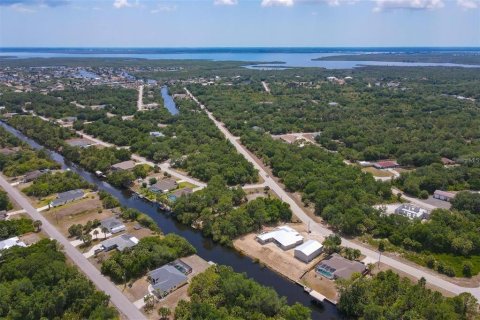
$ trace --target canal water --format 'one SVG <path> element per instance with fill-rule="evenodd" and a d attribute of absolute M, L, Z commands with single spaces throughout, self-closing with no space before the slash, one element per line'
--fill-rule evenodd
<path fill-rule="evenodd" d="M 179 110 L 176 105 L 171 95 L 169 94 L 167 86 L 163 86 L 161 89 L 161 93 L 164 103 L 165 108 L 173 115 L 177 115 L 179 112 Z"/>
<path fill-rule="evenodd" d="M 312 303 L 312 299 L 302 288 L 267 268 L 262 267 L 251 259 L 242 255 L 233 249 L 217 244 L 210 239 L 202 236 L 201 232 L 179 223 L 165 212 L 159 209 L 157 205 L 137 197 L 129 191 L 117 189 L 104 181 L 97 178 L 95 175 L 84 170 L 77 165 L 65 159 L 59 154 L 53 151 L 49 151 L 51 158 L 61 164 L 62 169 L 69 169 L 83 177 L 87 181 L 97 186 L 99 190 L 103 190 L 108 192 L 119 199 L 120 203 L 126 207 L 134 208 L 144 213 L 153 218 L 164 233 L 174 233 L 180 235 L 188 240 L 196 249 L 199 256 L 208 261 L 212 261 L 216 263 L 231 266 L 234 271 L 246 273 L 248 277 L 252 278 L 261 284 L 275 289 L 279 295 L 285 296 L 290 304 L 298 302 L 310 308 L 312 312 L 312 319 L 339 319 L 340 317 L 335 306 L 327 302 L 320 307 L 316 304 Z M 17 130 L 1 121 L 0 125 L 13 134 L 22 140 L 28 143 L 32 148 L 39 149 L 43 147 Z"/>

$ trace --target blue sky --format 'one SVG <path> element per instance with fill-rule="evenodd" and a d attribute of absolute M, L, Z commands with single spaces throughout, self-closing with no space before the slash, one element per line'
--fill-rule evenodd
<path fill-rule="evenodd" d="M 15 46 L 132 47 L 282 46 L 480 46 L 480 0 L 198 0 L 194 1 L 138 0 L 0 0 L 0 47 Z"/>

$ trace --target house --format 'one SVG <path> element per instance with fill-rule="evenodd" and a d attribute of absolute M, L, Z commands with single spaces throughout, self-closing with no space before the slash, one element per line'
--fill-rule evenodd
<path fill-rule="evenodd" d="M 162 133 L 157 131 L 153 131 L 149 133 L 150 136 L 155 137 L 162 137 L 166 136 Z"/>
<path fill-rule="evenodd" d="M 87 148 L 95 144 L 93 141 L 87 139 L 79 138 L 75 138 L 67 140 L 66 139 L 66 143 L 71 146 L 74 147 Z"/>
<path fill-rule="evenodd" d="M 178 190 L 173 192 L 173 193 L 168 196 L 169 200 L 173 202 L 177 200 L 179 197 L 193 193 L 193 190 L 190 188 L 185 188 Z"/>
<path fill-rule="evenodd" d="M 423 219 L 427 219 L 429 215 L 429 211 L 414 205 L 407 203 L 401 205 L 394 210 L 395 214 L 399 214 L 409 218 L 410 219 L 416 219 L 414 218 Z"/>
<path fill-rule="evenodd" d="M 82 189 L 75 189 L 77 190 L 72 190 L 61 193 L 58 194 L 56 199 L 49 203 L 51 207 L 55 207 L 63 205 L 69 202 L 70 202 L 83 198 L 85 194 Z"/>
<path fill-rule="evenodd" d="M 342 257 L 336 253 L 325 259 L 318 264 L 315 269 L 318 274 L 332 280 L 338 278 L 349 279 L 353 273 L 359 273 L 364 274 L 366 271 L 366 267 L 363 263 L 356 261 L 352 261 Z"/>
<path fill-rule="evenodd" d="M 136 165 L 135 161 L 131 160 L 127 160 L 113 165 L 112 164 L 111 169 L 114 171 L 128 170 L 132 170 L 135 166 Z"/>
<path fill-rule="evenodd" d="M 27 183 L 35 180 L 44 174 L 45 173 L 38 170 L 34 170 L 34 171 L 29 172 L 24 175 L 23 180 L 24 183 Z"/>
<path fill-rule="evenodd" d="M 162 298 L 166 296 L 178 288 L 188 283 L 188 277 L 183 273 L 173 266 L 168 264 L 149 272 L 148 277 L 150 283 L 153 289 L 153 291 L 158 297 Z"/>
<path fill-rule="evenodd" d="M 449 159 L 445 157 L 442 157 L 441 160 L 442 164 L 446 166 L 453 165 L 454 165 L 457 163 L 453 160 Z"/>
<path fill-rule="evenodd" d="M 163 179 L 154 184 L 155 185 L 150 186 L 149 190 L 155 193 L 165 193 L 175 189 L 179 186 L 178 185 L 176 181 L 172 179 Z"/>
<path fill-rule="evenodd" d="M 385 161 L 381 161 L 374 163 L 374 167 L 378 169 L 386 169 L 395 168 L 399 167 L 399 165 L 396 161 L 386 160 Z"/>
<path fill-rule="evenodd" d="M 138 244 L 139 240 L 134 236 L 127 234 L 123 234 L 106 240 L 101 242 L 101 249 L 105 251 L 108 251 L 116 249 L 121 252 L 125 249 L 133 247 Z"/>
<path fill-rule="evenodd" d="M 101 225 L 103 229 L 104 228 L 108 229 L 109 232 L 113 234 L 118 233 L 125 230 L 126 228 L 124 224 L 118 219 L 114 217 L 109 217 L 111 218 L 107 218 L 101 221 Z"/>
<path fill-rule="evenodd" d="M 18 237 L 14 237 L 1 241 L 0 242 L 0 251 L 8 249 L 14 246 L 26 247 L 26 245 L 24 242 L 20 241 Z"/>
<path fill-rule="evenodd" d="M 288 226 L 281 226 L 273 231 L 264 233 L 256 236 L 256 238 L 259 243 L 264 244 L 271 242 L 274 242 L 278 246 L 284 250 L 288 250 L 293 248 L 303 243 L 303 237 L 297 231 L 292 228 Z"/>
<path fill-rule="evenodd" d="M 455 196 L 456 194 L 452 192 L 450 192 L 439 190 L 435 190 L 434 195 L 433 193 L 433 198 L 441 200 L 450 202 Z"/>
<path fill-rule="evenodd" d="M 306 263 L 308 263 L 318 256 L 323 251 L 323 247 L 321 243 L 315 240 L 309 240 L 294 249 L 294 256 L 298 259 Z"/>

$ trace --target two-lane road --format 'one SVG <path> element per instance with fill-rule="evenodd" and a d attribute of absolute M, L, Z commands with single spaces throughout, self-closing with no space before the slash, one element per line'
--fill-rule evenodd
<path fill-rule="evenodd" d="M 241 154 L 257 169 L 260 175 L 264 180 L 266 185 L 272 190 L 285 202 L 289 204 L 292 211 L 303 223 L 310 226 L 311 232 L 325 236 L 334 233 L 326 227 L 318 223 L 305 213 L 303 210 L 279 184 L 275 180 L 271 178 L 262 166 L 259 165 L 245 147 L 239 143 L 238 139 L 229 132 L 223 123 L 219 122 L 207 108 L 186 88 L 184 88 L 185 92 L 206 112 L 208 116 L 236 149 Z M 382 256 L 381 260 L 384 264 L 406 273 L 418 279 L 423 277 L 431 284 L 455 294 L 459 294 L 463 292 L 468 292 L 475 296 L 480 301 L 480 288 L 472 288 L 462 287 L 445 280 L 438 276 L 419 266 L 415 267 L 387 256 Z M 378 260 L 379 256 L 378 252 L 370 249 L 342 237 L 342 245 L 360 250 L 365 256 L 374 261 Z"/>
<path fill-rule="evenodd" d="M 91 281 L 95 284 L 97 288 L 103 291 L 110 296 L 110 300 L 120 312 L 124 314 L 128 319 L 137 320 L 147 319 L 121 292 L 115 285 L 106 278 L 74 247 L 70 243 L 51 223 L 38 212 L 18 190 L 14 188 L 0 175 L 0 185 L 26 212 L 33 220 L 40 220 L 42 223 L 42 229 L 52 238 L 59 242 L 63 247 L 63 249 L 66 254 Z"/>

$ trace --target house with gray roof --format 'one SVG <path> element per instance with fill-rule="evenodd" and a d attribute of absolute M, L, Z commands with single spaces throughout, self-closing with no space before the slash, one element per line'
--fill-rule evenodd
<path fill-rule="evenodd" d="M 101 227 L 104 228 L 108 229 L 108 231 L 112 234 L 118 233 L 125 230 L 126 228 L 124 224 L 118 219 L 114 217 L 109 217 L 111 218 L 107 218 L 101 221 Z"/>
<path fill-rule="evenodd" d="M 163 298 L 180 287 L 188 283 L 188 277 L 174 266 L 168 264 L 154 270 L 149 273 L 148 278 L 153 289 L 153 291 L 159 298 Z"/>
<path fill-rule="evenodd" d="M 152 192 L 157 193 L 165 193 L 175 189 L 179 186 L 178 185 L 176 181 L 172 179 L 163 179 L 154 184 L 155 185 L 150 186 L 149 190 Z"/>
<path fill-rule="evenodd" d="M 83 198 L 85 194 L 83 190 L 79 189 L 75 189 L 77 190 L 72 190 L 61 193 L 58 194 L 56 199 L 49 203 L 51 207 L 57 207 L 76 200 Z"/>
<path fill-rule="evenodd" d="M 362 274 L 366 272 L 366 268 L 365 264 L 357 261 L 352 261 L 345 258 L 336 253 L 335 253 L 330 256 L 322 261 L 317 265 L 315 269 L 318 274 L 325 277 L 329 279 L 335 279 L 339 278 L 348 279 L 352 276 L 353 273 L 360 273 Z"/>
<path fill-rule="evenodd" d="M 30 182 L 35 180 L 44 174 L 44 172 L 42 172 L 39 170 L 35 170 L 30 172 L 29 172 L 24 175 L 23 180 L 24 183 Z"/>
<path fill-rule="evenodd" d="M 136 163 L 132 160 L 129 160 L 118 163 L 117 163 L 111 166 L 111 169 L 115 171 L 126 170 L 131 170 L 135 167 Z"/>
<path fill-rule="evenodd" d="M 113 250 L 116 249 L 121 252 L 127 248 L 129 248 L 133 247 L 138 244 L 139 240 L 134 236 L 127 234 L 121 234 L 123 235 L 116 236 L 101 242 L 101 246 L 102 250 L 107 251 Z"/>

